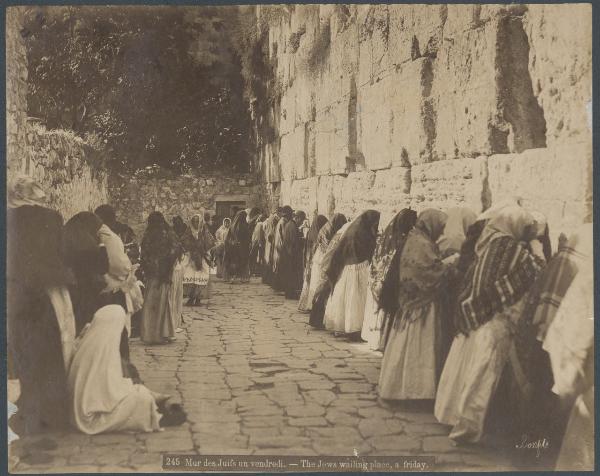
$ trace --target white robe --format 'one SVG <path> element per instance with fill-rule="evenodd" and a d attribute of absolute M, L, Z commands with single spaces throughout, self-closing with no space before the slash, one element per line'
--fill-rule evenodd
<path fill-rule="evenodd" d="M 78 429 L 87 434 L 95 434 L 112 431 L 142 431 L 149 432 L 159 430 L 159 415 L 154 398 L 146 386 L 134 384 L 131 379 L 123 377 L 119 347 L 121 336 L 126 320 L 126 313 L 120 305 L 109 305 L 103 307 L 96 312 L 92 321 L 76 342 L 68 377 L 69 390 L 72 401 L 72 421 Z"/>

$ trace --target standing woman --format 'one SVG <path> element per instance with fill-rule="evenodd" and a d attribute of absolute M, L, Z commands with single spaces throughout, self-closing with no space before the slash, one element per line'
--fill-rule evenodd
<path fill-rule="evenodd" d="M 8 195 L 7 228 L 7 329 L 10 361 L 20 382 L 20 395 L 17 402 L 18 412 L 10 423 L 18 434 L 36 434 L 44 430 L 66 426 L 68 422 L 68 401 L 66 371 L 71 355 L 75 331 L 74 317 L 67 285 L 69 281 L 67 270 L 60 259 L 63 238 L 62 219 L 59 213 L 44 206 L 45 194 L 39 185 L 28 177 L 21 177 L 12 184 Z"/>
<path fill-rule="evenodd" d="M 453 426 L 449 437 L 458 442 L 476 442 L 481 439 L 491 403 L 508 360 L 516 322 L 522 311 L 524 297 L 540 272 L 543 262 L 529 251 L 528 243 L 536 235 L 536 223 L 532 215 L 518 205 L 503 207 L 488 221 L 475 246 L 475 259 L 464 279 L 458 294 L 458 304 L 454 315 L 456 328 L 459 333 L 453 341 L 440 381 L 435 407 L 435 417 L 442 423 Z"/>
<path fill-rule="evenodd" d="M 214 256 L 216 260 L 217 268 L 217 277 L 222 279 L 223 275 L 223 260 L 224 248 L 225 240 L 231 224 L 231 219 L 226 217 L 223 221 L 221 226 L 216 230 L 215 237 L 216 241 L 213 250 Z"/>
<path fill-rule="evenodd" d="M 326 328 L 340 334 L 345 334 L 354 340 L 360 340 L 360 334 L 362 330 L 367 292 L 369 271 L 369 266 L 376 244 L 380 212 L 373 210 L 367 210 L 359 215 L 348 227 L 341 237 L 336 249 L 332 254 L 331 259 L 324 263 L 323 270 L 331 285 L 333 290 L 325 312 L 325 324 Z"/>
<path fill-rule="evenodd" d="M 234 282 L 236 278 L 243 282 L 249 281 L 249 268 L 248 264 L 251 238 L 247 221 L 247 213 L 243 210 L 239 210 L 234 218 L 233 222 L 225 240 L 223 264 L 224 270 L 224 279 Z"/>
<path fill-rule="evenodd" d="M 275 210 L 265 222 L 264 227 L 265 242 L 264 261 L 264 265 L 262 273 L 262 280 L 263 284 L 273 285 L 273 264 L 274 238 L 276 229 L 279 219 L 279 213 L 280 209 Z"/>
<path fill-rule="evenodd" d="M 309 230 L 305 241 L 303 253 L 303 259 L 304 275 L 303 286 L 299 302 L 298 309 L 305 312 L 311 312 L 313 293 L 310 292 L 311 287 L 310 283 L 311 279 L 312 263 L 318 244 L 317 240 L 321 229 L 328 221 L 326 217 L 322 215 L 315 216 L 315 218 Z M 315 277 L 315 281 L 319 278 Z"/>
<path fill-rule="evenodd" d="M 302 273 L 302 255 L 301 236 L 298 227 L 298 222 L 304 219 L 303 212 L 299 212 L 292 217 L 291 207 L 284 207 L 282 219 L 278 225 L 276 239 L 276 255 L 275 265 L 276 281 L 285 294 L 286 299 L 297 299 L 301 287 Z"/>
<path fill-rule="evenodd" d="M 141 263 L 146 279 L 146 294 L 142 312 L 141 340 L 149 344 L 157 344 L 162 343 L 174 337 L 175 331 L 174 323 L 175 319 L 171 316 L 172 309 L 169 303 L 169 294 L 171 289 L 173 269 L 177 260 L 180 256 L 182 251 L 174 232 L 170 229 L 163 216 L 160 212 L 155 211 L 149 215 L 146 230 L 142 242 Z"/>
<path fill-rule="evenodd" d="M 420 213 L 416 223 L 406 239 L 399 261 L 398 309 L 396 313 L 384 354 L 379 381 L 379 394 L 381 398 L 392 400 L 418 400 L 435 398 L 438 379 L 442 368 L 442 310 L 441 305 L 448 268 L 442 261 L 436 242 L 443 232 L 447 217 L 445 213 L 431 208 Z"/>
<path fill-rule="evenodd" d="M 210 275 L 209 252 L 214 245 L 215 241 L 208 228 L 208 224 L 204 223 L 202 214 L 197 214 L 191 217 L 188 233 L 184 239 L 185 247 L 188 252 L 187 264 L 184 273 L 184 286 L 189 287 L 187 306 L 195 306 L 199 305 L 204 290 L 206 290 L 205 297 L 208 298 L 209 294 L 209 281 Z"/>
<path fill-rule="evenodd" d="M 385 325 L 391 321 L 397 309 L 396 293 L 399 285 L 399 258 L 408 233 L 415 225 L 417 218 L 417 213 L 409 209 L 403 209 L 392 220 L 378 239 L 370 268 L 369 289 L 365 305 L 365 316 L 361 336 L 363 340 L 367 341 L 373 350 L 383 350 L 385 341 L 385 329 L 390 327 Z"/>

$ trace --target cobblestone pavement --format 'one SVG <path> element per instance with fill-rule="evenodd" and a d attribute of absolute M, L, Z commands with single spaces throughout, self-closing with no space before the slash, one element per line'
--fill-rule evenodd
<path fill-rule="evenodd" d="M 170 394 L 185 407 L 189 422 L 182 426 L 151 434 L 111 434 L 88 436 L 74 432 L 48 435 L 59 444 L 57 449 L 46 453 L 53 461 L 26 462 L 17 460 L 27 454 L 27 439 L 12 443 L 11 457 L 14 472 L 161 471 L 162 453 L 268 455 L 434 455 L 438 470 L 509 470 L 508 461 L 489 448 L 463 448 L 453 446 L 447 438 L 448 428 L 436 423 L 430 407 L 390 407 L 377 400 L 376 390 L 381 354 L 367 350 L 366 344 L 348 342 L 323 331 L 315 331 L 307 325 L 307 315 L 296 311 L 297 302 L 288 301 L 254 279 L 249 285 L 214 282 L 209 307 L 184 308 L 185 332 L 179 333 L 177 342 L 163 346 L 145 346 L 135 338 L 132 343 L 132 359 L 138 367 L 147 386 L 153 390 Z"/>

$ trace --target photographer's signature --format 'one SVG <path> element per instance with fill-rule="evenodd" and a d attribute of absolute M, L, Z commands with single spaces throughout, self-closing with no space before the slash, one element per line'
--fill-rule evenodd
<path fill-rule="evenodd" d="M 531 450 L 536 450 L 536 457 L 539 458 L 541 454 L 541 452 L 546 450 L 550 447 L 550 443 L 548 439 L 544 438 L 539 439 L 531 441 L 529 441 L 528 435 L 522 435 L 522 439 L 520 443 L 514 446 L 516 449 Z"/>

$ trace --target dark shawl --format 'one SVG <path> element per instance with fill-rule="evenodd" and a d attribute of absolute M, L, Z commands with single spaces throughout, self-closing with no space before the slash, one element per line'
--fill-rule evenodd
<path fill-rule="evenodd" d="M 68 423 L 68 394 L 60 331 L 55 312 L 46 291 L 49 287 L 64 286 L 69 282 L 69 274 L 61 260 L 63 233 L 63 220 L 58 212 L 40 206 L 24 205 L 7 211 L 7 342 L 10 368 L 20 380 L 21 390 L 17 406 L 28 424 L 58 426 Z M 38 431 L 35 427 L 29 430 Z"/>
<path fill-rule="evenodd" d="M 376 236 L 380 213 L 374 210 L 367 210 L 359 215 L 349 226 L 343 234 L 336 248 L 331 255 L 331 259 L 323 260 L 323 270 L 327 276 L 333 287 L 337 281 L 344 267 L 347 265 L 357 264 L 362 262 L 371 260 L 376 244 Z"/>
<path fill-rule="evenodd" d="M 249 227 L 246 219 L 247 215 L 245 211 L 241 210 L 236 215 L 229 230 L 225 239 L 224 250 L 223 263 L 227 276 L 247 277 L 248 272 L 248 267 L 251 238 Z"/>
<path fill-rule="evenodd" d="M 146 277 L 157 279 L 162 283 L 169 283 L 171 280 L 171 275 L 176 261 L 183 251 L 175 234 L 170 228 L 160 212 L 152 212 L 149 216 L 146 230 L 142 242 L 141 264 Z"/>
<path fill-rule="evenodd" d="M 408 234 L 415 224 L 417 219 L 417 212 L 409 209 L 403 209 L 393 218 L 377 241 L 370 269 L 370 281 L 372 293 L 378 308 L 391 312 L 395 310 L 397 303 L 396 295 L 399 283 L 399 270 L 398 261 Z"/>
<path fill-rule="evenodd" d="M 346 216 L 340 213 L 335 213 L 331 221 L 326 223 L 320 230 L 318 234 L 317 241 L 317 245 L 323 254 L 325 253 L 330 241 L 337 232 L 347 221 Z"/>
<path fill-rule="evenodd" d="M 65 285 L 69 279 L 69 275 L 62 261 L 63 225 L 63 220 L 59 212 L 43 207 L 26 205 L 7 210 L 7 277 L 10 282 L 26 287 L 32 290 L 42 290 L 48 287 Z"/>

